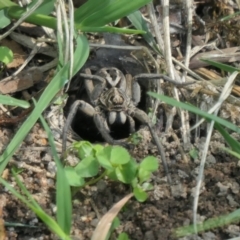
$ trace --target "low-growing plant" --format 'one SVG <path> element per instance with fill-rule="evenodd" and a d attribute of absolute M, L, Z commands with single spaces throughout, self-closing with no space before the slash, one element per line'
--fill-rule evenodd
<path fill-rule="evenodd" d="M 133 158 L 125 148 L 118 146 L 104 146 L 97 144 L 92 144 L 86 141 L 82 141 L 73 143 L 72 149 L 76 151 L 80 160 L 80 161 L 76 166 L 72 167 L 68 166 L 64 168 L 70 185 L 76 187 L 83 187 L 89 185 L 94 184 L 102 178 L 107 177 L 111 180 L 120 182 L 126 184 L 128 184 L 132 187 L 133 193 L 137 200 L 141 202 L 145 201 L 147 198 L 147 191 L 153 188 L 152 184 L 149 182 L 152 172 L 156 171 L 159 167 L 158 160 L 152 156 L 148 156 L 139 163 Z"/>

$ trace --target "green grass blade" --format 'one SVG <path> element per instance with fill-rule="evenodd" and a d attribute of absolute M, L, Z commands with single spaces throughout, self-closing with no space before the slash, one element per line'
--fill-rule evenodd
<path fill-rule="evenodd" d="M 0 18 L 1 20 L 0 25 L 0 29 L 2 29 L 9 25 L 11 23 L 11 19 L 10 21 L 9 17 L 6 16 L 6 12 L 2 9 L 1 11 L 0 9 Z"/>
<path fill-rule="evenodd" d="M 32 15 L 25 19 L 25 21 L 30 23 L 47 27 L 51 28 L 56 30 L 57 24 L 56 18 L 48 16 L 43 14 L 33 13 Z M 7 9 L 6 10 L 6 15 L 11 18 L 14 19 L 19 19 L 22 15 L 26 13 L 26 11 L 25 9 L 18 6 L 14 6 Z"/>
<path fill-rule="evenodd" d="M 65 233 L 53 218 L 45 213 L 43 210 L 36 209 L 32 209 L 35 213 L 45 224 L 49 229 L 60 237 L 61 238 L 59 239 L 70 240 L 72 239 L 66 234 Z"/>
<path fill-rule="evenodd" d="M 91 15 L 98 11 L 100 11 L 104 8 L 111 2 L 116 1 L 114 0 L 106 0 L 98 1 L 96 5 L 96 0 L 89 0 L 85 3 L 74 12 L 74 17 L 75 23 L 80 23 L 85 19 Z"/>
<path fill-rule="evenodd" d="M 55 0 L 44 0 L 42 4 L 33 12 L 36 14 L 43 14 L 48 15 L 54 10 L 54 6 Z M 31 8 L 36 4 L 38 0 L 34 0 L 29 4 L 27 6 L 28 9 Z"/>
<path fill-rule="evenodd" d="M 146 21 L 143 18 L 140 12 L 141 11 L 134 11 L 136 12 L 132 13 L 126 17 L 131 21 L 131 22 L 136 29 L 141 30 L 147 33 L 142 36 L 149 45 L 156 53 L 161 54 L 161 53 L 158 47 L 152 34 L 149 30 L 149 28 Z"/>
<path fill-rule="evenodd" d="M 10 184 L 0 177 L 0 183 L 5 186 L 6 189 L 10 191 L 13 195 L 19 199 L 29 207 L 30 207 L 31 204 L 29 202 L 26 197 L 23 196 L 16 191 Z M 15 177 L 16 179 L 16 176 Z"/>
<path fill-rule="evenodd" d="M 57 212 L 57 221 L 62 230 L 68 235 L 70 234 L 72 217 L 72 212 L 71 193 L 70 186 L 68 183 L 67 176 L 66 178 L 65 172 L 56 150 L 53 137 L 50 129 L 43 117 L 41 116 L 40 118 L 44 128 L 47 133 L 49 142 L 50 144 L 53 155 L 53 157 L 57 167 L 57 181 L 56 188 L 57 194 L 56 192 Z"/>
<path fill-rule="evenodd" d="M 120 28 L 107 26 L 99 27 L 81 27 L 80 25 L 76 25 L 76 28 L 82 31 L 83 32 L 106 32 L 122 34 L 145 34 L 145 32 L 141 30 L 130 29 L 124 28 Z"/>
<path fill-rule="evenodd" d="M 15 180 L 22 192 L 23 193 L 25 194 L 27 198 L 25 199 L 29 199 L 26 201 L 34 207 L 34 208 L 39 209 L 37 208 L 41 209 L 37 202 L 34 199 L 25 186 L 20 180 L 16 172 L 12 169 L 12 173 L 15 179 Z"/>
<path fill-rule="evenodd" d="M 203 222 L 204 223 L 197 224 L 197 231 L 200 232 L 209 230 L 217 227 L 221 227 L 225 225 L 227 225 L 231 223 L 238 222 L 240 219 L 240 209 L 237 210 L 227 215 L 219 217 L 209 219 Z M 195 229 L 192 224 L 191 226 L 179 227 L 181 228 L 176 229 L 175 233 L 177 236 L 178 237 L 182 237 L 190 234 L 194 234 L 195 233 Z"/>
<path fill-rule="evenodd" d="M 10 184 L 1 178 L 0 179 L 0 183 L 4 185 L 14 196 L 18 198 L 30 208 L 50 229 L 62 239 L 71 240 L 62 230 L 59 226 L 54 219 L 49 216 L 42 210 L 40 206 L 36 207 L 27 200 L 27 198 L 18 193 Z"/>
<path fill-rule="evenodd" d="M 176 100 L 172 98 L 168 97 L 164 95 L 157 94 L 152 92 L 148 92 L 149 95 L 153 97 L 163 101 L 173 106 L 175 106 L 189 111 L 199 115 L 204 118 L 209 119 L 207 120 L 212 120 L 234 131 L 238 133 L 240 133 L 240 128 L 230 122 L 223 119 L 214 115 L 207 113 L 201 110 L 200 109 L 189 104 L 183 103 Z"/>
<path fill-rule="evenodd" d="M 227 148 L 223 148 L 223 150 L 227 152 L 233 156 L 239 159 L 240 161 L 240 154 L 238 152 L 234 151 L 231 150 Z"/>
<path fill-rule="evenodd" d="M 5 105 L 16 106 L 24 108 L 29 108 L 30 106 L 29 102 L 23 100 L 19 100 L 9 96 L 5 95 L 0 95 L 0 103 Z"/>
<path fill-rule="evenodd" d="M 99 11 L 97 11 L 84 19 L 80 24 L 83 27 L 92 26 L 96 27 L 103 26 L 107 24 L 115 21 L 123 17 L 128 15 L 134 11 L 147 4 L 152 1 L 150 0 L 131 0 L 133 1 L 125 0 L 117 0 L 113 1 L 109 1 L 109 3 Z"/>
<path fill-rule="evenodd" d="M 74 75 L 79 71 L 86 61 L 89 55 L 89 46 L 88 41 L 85 35 L 84 34 L 80 34 L 76 39 L 76 48 L 74 54 L 74 58 L 73 75 Z"/>
<path fill-rule="evenodd" d="M 13 6 L 17 6 L 17 4 L 9 0 L 0 0 L 0 9 L 2 9 Z"/>
<path fill-rule="evenodd" d="M 69 64 L 61 69 L 52 80 L 46 88 L 40 98 L 34 109 L 27 119 L 23 124 L 11 141 L 0 158 L 0 174 L 2 173 L 8 162 L 21 143 L 40 116 L 41 114 L 49 104 L 54 97 L 62 88 L 66 82 L 68 76 Z M 77 41 L 77 46 L 74 54 L 74 58 L 78 57 L 79 61 L 74 62 L 74 74 L 82 67 L 86 60 L 88 56 L 89 50 L 89 46 L 86 38 L 84 35 L 80 35 Z"/>
<path fill-rule="evenodd" d="M 215 122 L 215 127 L 221 134 L 232 149 L 234 151 L 240 154 L 240 143 L 231 136 L 220 124 L 216 123 Z"/>
<path fill-rule="evenodd" d="M 239 73 L 240 69 L 238 68 L 232 67 L 232 66 L 217 62 L 207 59 L 201 58 L 201 61 L 205 62 L 222 70 L 232 73 L 236 71 L 238 71 Z"/>

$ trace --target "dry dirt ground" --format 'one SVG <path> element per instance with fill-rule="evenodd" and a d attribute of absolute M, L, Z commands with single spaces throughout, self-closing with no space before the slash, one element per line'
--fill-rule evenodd
<path fill-rule="evenodd" d="M 191 135 L 191 144 L 184 147 L 178 119 L 173 124 L 173 133 L 168 136 L 163 135 L 162 130 L 165 126 L 164 120 L 161 128 L 158 124 L 155 129 L 162 141 L 173 182 L 171 186 L 167 183 L 161 162 L 158 171 L 154 173 L 151 179 L 154 189 L 145 203 L 139 203 L 133 197 L 119 214 L 121 224 L 113 234 L 112 239 L 117 239 L 117 235 L 122 232 L 126 232 L 131 240 L 201 239 L 209 240 L 214 239 L 228 239 L 240 236 L 240 226 L 238 222 L 218 228 L 212 229 L 193 238 L 189 237 L 179 238 L 174 233 L 177 228 L 192 223 L 193 196 L 196 185 L 196 180 L 199 170 L 199 166 L 206 135 L 205 126 L 197 137 Z M 198 206 L 198 220 L 203 221 L 210 218 L 227 214 L 239 208 L 240 200 L 240 162 L 221 149 L 227 145 L 218 133 L 214 132 L 210 142 Z M 15 181 L 11 174 L 11 168 L 15 167 L 19 172 L 19 177 L 34 198 L 46 212 L 52 216 L 56 215 L 55 194 L 55 164 L 52 157 L 46 134 L 38 122 L 22 144 L 20 148 L 14 155 L 4 172 L 1 176 L 17 189 Z M 73 239 L 85 240 L 90 239 L 99 219 L 117 202 L 132 191 L 128 186 L 104 179 L 100 181 L 95 185 L 82 190 L 75 195 L 73 201 L 73 212 L 72 231 Z M 195 27 L 200 23 L 200 28 L 193 31 L 193 47 L 198 46 L 204 36 L 205 41 L 216 40 L 221 40 L 216 49 L 203 48 L 205 52 L 212 51 L 209 55 L 213 55 L 222 48 L 222 53 L 229 52 L 227 63 L 233 61 L 239 65 L 239 55 L 238 51 L 239 39 L 239 18 L 226 23 L 216 21 L 217 17 L 223 14 L 226 9 L 233 15 L 236 10 L 235 1 L 216 1 L 193 1 L 197 5 L 195 19 Z M 32 240 L 57 239 L 35 215 L 35 214 L 0 185 L 0 240 L 3 229 L 2 220 L 4 220 L 6 233 L 8 240 Z M 144 137 L 141 142 L 130 153 L 139 161 L 148 155 L 154 155 L 159 157 L 155 146 L 151 141 L 148 131 L 144 128 L 139 130 Z M 1 154 L 16 132 L 22 120 L 6 125 L 4 121 L 5 117 L 0 118 L 0 148 Z M 208 80 L 213 80 L 221 76 L 220 71 L 202 64 L 199 60 L 193 60 L 190 64 L 191 69 L 195 69 L 197 73 Z M 109 63 L 106 59 L 120 53 L 118 50 L 99 52 L 92 52 L 87 65 L 98 64 L 102 67 Z M 226 103 L 220 115 L 240 126 L 239 107 Z M 139 72 L 139 65 L 135 68 L 129 64 L 134 60 L 119 63 L 119 56 L 110 63 L 119 64 L 127 71 Z M 14 53 L 20 51 L 19 55 L 26 55 L 19 63 L 10 67 L 17 68 L 26 60 L 27 50 L 11 40 L 15 48 Z M 172 39 L 174 57 L 178 58 L 177 51 L 179 44 L 178 33 Z M 194 93 L 200 98 L 193 100 L 193 105 L 207 99 L 202 97 L 205 88 Z M 207 33 L 202 31 L 200 17 L 206 21 L 208 29 Z M 239 84 L 235 84 L 233 93 L 239 98 Z M 38 32 L 31 30 L 27 33 L 22 27 L 24 34 L 31 36 Z M 46 56 L 35 56 L 39 62 L 45 61 Z M 195 119 L 190 115 L 191 124 L 195 124 Z M 59 154 L 61 151 L 61 145 L 57 145 Z M 96 59 L 103 54 L 102 61 Z M 179 14 L 173 11 L 172 17 Z M 186 46 L 180 46 L 184 52 Z M 196 69 L 196 65 L 205 68 Z M 188 93 L 189 95 L 194 91 L 190 89 Z M 156 8 L 159 13 L 161 12 L 161 8 Z M 91 34 L 90 39 L 97 36 Z M 239 136 L 233 136 L 239 141 Z M 18 92 L 15 97 L 21 96 Z M 111 44 L 105 39 L 105 43 Z M 212 78 L 206 78 L 211 74 Z M 185 44 L 185 39 L 181 39 Z M 233 60 L 231 54 L 235 56 Z"/>
<path fill-rule="evenodd" d="M 174 229 L 181 226 L 190 224 L 192 220 L 193 195 L 199 166 L 199 158 L 188 158 L 189 162 L 185 163 L 175 141 L 168 140 L 165 146 L 173 183 L 170 187 L 166 182 L 165 175 L 161 167 L 152 178 L 154 189 L 145 203 L 140 203 L 133 199 L 128 202 L 119 216 L 122 225 L 116 231 L 129 233 L 130 239 L 137 240 L 178 239 L 174 234 Z M 213 217 L 223 215 L 235 210 L 239 207 L 240 196 L 239 191 L 240 178 L 239 169 L 239 162 L 219 149 L 223 145 L 221 137 L 216 133 L 213 137 L 210 146 L 204 180 L 201 191 L 198 209 L 199 219 L 204 220 Z M 45 211 L 51 215 L 55 214 L 55 166 L 47 145 L 46 134 L 37 123 L 11 161 L 8 167 L 4 172 L 3 177 L 15 186 L 17 186 L 8 170 L 14 166 L 22 170 L 19 176 L 27 188 Z M 100 217 L 106 213 L 110 208 L 130 191 L 129 187 L 116 183 L 102 180 L 96 184 L 76 194 L 73 200 L 73 215 L 72 234 L 79 239 L 90 239 Z M 25 224 L 25 226 L 14 227 L 6 226 L 8 239 L 56 239 L 28 208 L 4 189 L 1 184 L 0 191 L 0 198 L 2 217 L 6 223 L 14 223 Z M 199 235 L 198 239 L 226 239 L 239 236 L 240 231 L 238 223 L 206 232 Z M 137 159 L 141 159 L 147 154 L 155 154 L 156 150 L 152 143 L 145 141 L 133 150 L 133 154 Z M 6 144 L 12 134 L 12 130 L 1 128 L 2 147 Z M 194 148 L 200 151 L 206 138 L 201 138 Z M 146 138 L 149 133 L 143 128 Z M 116 235 L 111 239 L 116 239 Z"/>

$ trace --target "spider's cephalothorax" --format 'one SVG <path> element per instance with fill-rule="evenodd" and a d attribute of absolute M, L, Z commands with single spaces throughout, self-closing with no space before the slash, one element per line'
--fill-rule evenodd
<path fill-rule="evenodd" d="M 130 109 L 131 101 L 131 96 L 128 91 L 127 79 L 124 75 L 119 69 L 115 68 L 101 68 L 96 74 L 104 79 L 100 85 L 102 84 L 102 87 L 98 86 L 102 91 L 99 96 L 94 105 L 99 107 L 100 109 L 107 113 L 107 118 L 108 124 L 112 125 L 115 123 L 120 124 L 124 124 L 128 118 L 130 122 L 131 120 L 129 114 L 126 113 Z M 128 81 L 132 81 L 129 78 Z"/>
<path fill-rule="evenodd" d="M 124 75 L 119 69 L 115 68 L 111 67 L 113 68 L 104 68 L 100 69 L 97 75 L 103 78 L 107 81 L 107 87 L 117 87 L 124 90 L 126 89 L 126 79 Z"/>
<path fill-rule="evenodd" d="M 99 107 L 108 112 L 108 123 L 111 124 L 117 123 L 124 124 L 126 121 L 127 117 L 125 112 L 128 110 L 130 104 L 130 100 L 131 100 L 125 93 L 125 92 L 115 87 L 108 89 L 102 93 L 99 99 Z"/>

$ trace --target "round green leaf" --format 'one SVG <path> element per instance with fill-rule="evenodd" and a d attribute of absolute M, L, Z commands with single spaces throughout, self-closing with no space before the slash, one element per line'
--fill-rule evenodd
<path fill-rule="evenodd" d="M 140 164 L 140 168 L 144 169 L 144 170 L 152 172 L 157 170 L 159 166 L 159 164 L 157 158 L 156 158 L 152 156 L 147 156 L 149 157 L 144 158 L 142 162 Z"/>
<path fill-rule="evenodd" d="M 1 10 L 0 11 L 0 29 L 2 29 L 9 25 L 11 22 L 11 21 L 5 14 L 5 10 L 3 9 Z"/>
<path fill-rule="evenodd" d="M 127 150 L 125 148 L 118 146 L 114 146 L 112 149 L 111 154 L 111 158 L 110 160 L 112 164 L 121 165 L 128 163 L 130 161 L 131 157 Z"/>
<path fill-rule="evenodd" d="M 126 233 L 122 233 L 118 236 L 117 240 L 130 240 L 127 234 Z"/>
<path fill-rule="evenodd" d="M 99 144 L 95 144 L 94 146 L 93 144 L 93 148 L 95 152 L 95 154 L 96 154 L 103 150 L 105 148 L 103 146 Z"/>
<path fill-rule="evenodd" d="M 111 146 L 108 146 L 103 149 L 103 150 L 96 153 L 96 157 L 98 161 L 101 166 L 108 170 L 112 170 L 114 169 L 110 161 L 111 154 L 112 148 Z"/>
<path fill-rule="evenodd" d="M 0 48 L 0 61 L 6 64 L 7 64 L 13 61 L 13 54 L 12 52 L 9 48 L 2 46 Z"/>
<path fill-rule="evenodd" d="M 82 141 L 81 140 L 80 145 L 78 149 L 78 154 L 80 159 L 83 159 L 89 156 L 93 156 L 94 152 L 93 154 L 93 147 L 91 143 L 87 141 Z"/>
<path fill-rule="evenodd" d="M 76 173 L 80 176 L 84 178 L 89 177 L 93 177 L 97 175 L 99 170 L 99 165 L 95 157 L 93 156 L 89 156 L 85 158 L 75 167 L 75 169 Z"/>
<path fill-rule="evenodd" d="M 127 163 L 128 164 L 120 165 L 117 167 L 115 172 L 118 179 L 120 181 L 127 184 L 132 183 L 132 182 L 137 176 L 137 166 L 136 162 L 132 159 L 132 160 Z"/>
<path fill-rule="evenodd" d="M 133 189 L 133 192 L 135 197 L 139 202 L 143 202 L 147 199 L 148 195 L 144 190 L 138 187 L 137 187 Z"/>
<path fill-rule="evenodd" d="M 138 174 L 139 182 L 142 183 L 149 180 L 151 175 L 151 172 L 147 171 L 142 168 L 140 168 L 138 172 Z"/>
<path fill-rule="evenodd" d="M 144 184 L 141 186 L 144 191 L 149 191 L 154 189 L 152 188 L 154 188 L 152 184 L 148 182 L 144 182 L 146 183 L 142 183 Z"/>
<path fill-rule="evenodd" d="M 118 181 L 118 179 L 115 171 L 113 170 L 107 170 L 107 174 L 105 174 L 109 177 L 108 178 L 114 181 Z"/>
<path fill-rule="evenodd" d="M 64 170 L 69 184 L 71 186 L 79 187 L 84 185 L 85 183 L 84 179 L 79 176 L 76 172 L 74 168 L 70 167 L 66 167 Z"/>

